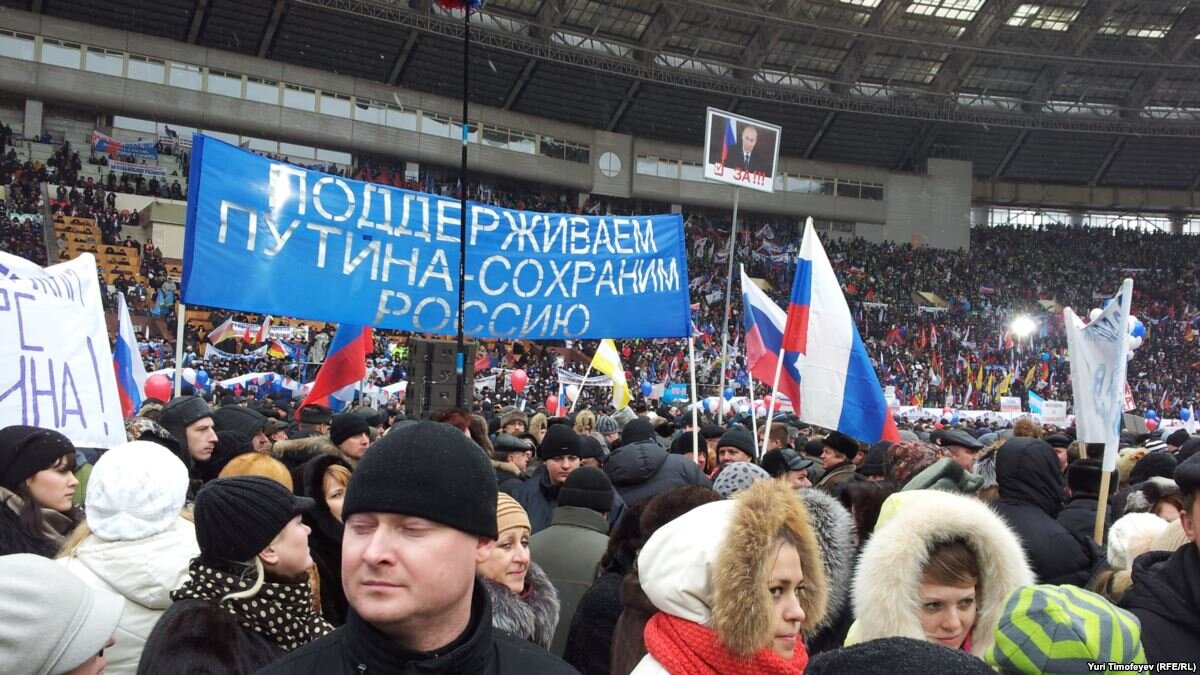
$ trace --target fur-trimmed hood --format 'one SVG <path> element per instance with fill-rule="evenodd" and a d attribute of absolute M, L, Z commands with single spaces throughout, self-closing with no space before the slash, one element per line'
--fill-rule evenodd
<path fill-rule="evenodd" d="M 982 502 L 974 498 L 938 491 L 927 490 L 900 493 L 902 505 L 888 520 L 877 528 L 862 552 L 854 584 L 853 602 L 856 621 L 846 645 L 887 637 L 905 637 L 926 640 L 918 616 L 920 609 L 918 590 L 931 544 L 960 537 L 965 539 L 975 552 L 980 567 L 982 592 L 976 597 L 978 611 L 971 637 L 971 652 L 981 658 L 995 642 L 994 632 L 1006 596 L 1017 588 L 1036 583 L 1019 540 L 1003 519 Z"/>
<path fill-rule="evenodd" d="M 779 533 L 786 527 L 797 541 L 805 583 L 799 602 L 807 615 L 801 626 L 802 635 L 810 632 L 824 620 L 828 601 L 828 585 L 820 548 L 805 502 L 779 480 L 758 481 L 732 499 L 704 504 L 670 522 L 654 533 L 639 554 L 638 563 L 642 588 L 655 607 L 668 614 L 712 628 L 723 645 L 732 654 L 745 658 L 770 644 L 774 636 L 773 614 L 766 561 Z"/>
<path fill-rule="evenodd" d="M 513 593 L 508 587 L 485 577 L 479 577 L 486 587 L 492 602 L 492 623 L 493 627 L 534 643 L 545 649 L 550 649 L 559 618 L 560 605 L 555 587 L 539 566 L 531 562 L 526 575 L 525 590 L 521 595 Z"/>
<path fill-rule="evenodd" d="M 832 627 L 838 620 L 843 611 L 848 610 L 850 591 L 853 580 L 856 546 L 853 536 L 854 522 L 849 512 L 834 498 L 825 492 L 814 488 L 795 490 L 808 507 L 809 518 L 821 548 L 828 590 L 827 612 L 824 618 L 805 635 L 806 641 L 810 641 L 818 634 Z"/>
<path fill-rule="evenodd" d="M 278 441 L 272 447 L 271 454 L 282 462 L 291 470 L 304 464 L 315 457 L 325 454 L 339 456 L 339 450 L 329 437 L 324 435 L 316 435 L 308 437 Z"/>

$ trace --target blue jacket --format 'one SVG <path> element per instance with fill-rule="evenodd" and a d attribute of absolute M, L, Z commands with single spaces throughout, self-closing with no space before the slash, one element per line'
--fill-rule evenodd
<path fill-rule="evenodd" d="M 534 534 L 550 526 L 561 486 L 551 484 L 547 469 L 543 464 L 532 477 L 511 490 L 510 495 L 519 502 L 527 513 Z M 613 506 L 608 515 L 610 531 L 614 528 L 626 511 L 626 504 L 614 488 L 613 495 Z"/>

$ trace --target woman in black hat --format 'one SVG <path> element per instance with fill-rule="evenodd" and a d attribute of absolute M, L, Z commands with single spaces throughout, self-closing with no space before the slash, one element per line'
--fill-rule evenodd
<path fill-rule="evenodd" d="M 137 673 L 196 672 L 214 673 L 254 673 L 290 651 L 334 630 L 315 610 L 307 569 L 313 565 L 308 546 L 309 529 L 300 517 L 315 505 L 312 499 L 294 496 L 277 481 L 255 475 L 214 479 L 198 492 L 194 506 L 195 528 L 201 555 L 191 561 L 188 581 L 170 594 L 175 602 L 159 620 L 145 645 Z"/>
<path fill-rule="evenodd" d="M 0 429 L 0 554 L 31 553 L 53 558 L 78 520 L 78 515 L 72 504 L 79 482 L 73 474 L 75 467 L 75 449 L 71 441 L 59 432 L 29 426 L 15 425 Z"/>

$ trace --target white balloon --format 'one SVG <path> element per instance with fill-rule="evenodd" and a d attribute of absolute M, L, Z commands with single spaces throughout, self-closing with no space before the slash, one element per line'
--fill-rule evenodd
<path fill-rule="evenodd" d="M 572 401 L 576 401 L 580 393 L 580 389 L 579 386 L 571 384 L 566 387 L 566 391 L 568 398 Z"/>
<path fill-rule="evenodd" d="M 1094 321 L 1102 314 L 1102 309 L 1098 308 L 1093 308 L 1089 313 L 1088 318 L 1089 316 L 1089 321 Z"/>
<path fill-rule="evenodd" d="M 1127 316 L 1127 330 L 1131 333 L 1135 327 L 1137 322 L 1137 318 L 1131 314 Z"/>
<path fill-rule="evenodd" d="M 1144 340 L 1140 337 L 1128 336 L 1128 345 L 1131 350 L 1135 350 L 1141 347 Z"/>
<path fill-rule="evenodd" d="M 182 368 L 183 381 L 189 384 L 195 385 L 196 379 L 196 370 L 189 367 Z"/>

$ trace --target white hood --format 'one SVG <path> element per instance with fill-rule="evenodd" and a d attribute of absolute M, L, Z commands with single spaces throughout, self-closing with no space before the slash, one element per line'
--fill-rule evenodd
<path fill-rule="evenodd" d="M 737 503 L 729 499 L 701 505 L 666 524 L 654 533 L 639 554 L 637 563 L 641 587 L 654 606 L 665 613 L 702 625 L 711 626 L 715 565 Z"/>
<path fill-rule="evenodd" d="M 65 561 L 70 570 L 80 565 L 129 601 L 150 609 L 164 610 L 171 605 L 170 591 L 180 586 L 187 579 L 189 561 L 199 555 L 194 524 L 180 517 L 168 530 L 150 537 L 132 541 L 105 541 L 93 535 L 84 540 L 71 558 Z"/>

